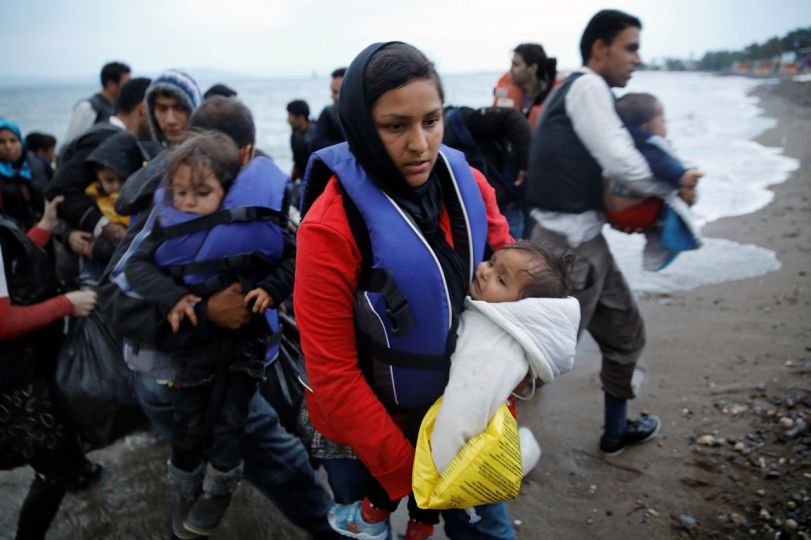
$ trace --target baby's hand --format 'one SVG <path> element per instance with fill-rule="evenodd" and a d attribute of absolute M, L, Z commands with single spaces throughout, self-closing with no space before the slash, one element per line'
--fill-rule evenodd
<path fill-rule="evenodd" d="M 166 317 L 172 329 L 173 333 L 178 333 L 180 324 L 184 318 L 188 317 L 192 325 L 196 327 L 198 320 L 194 308 L 194 304 L 201 301 L 201 297 L 189 293 L 183 296 L 170 311 Z"/>
<path fill-rule="evenodd" d="M 264 313 L 268 308 L 273 306 L 273 298 L 262 288 L 259 287 L 252 290 L 244 297 L 244 304 L 247 308 L 252 300 L 254 302 L 251 312 L 255 313 Z"/>
<path fill-rule="evenodd" d="M 688 190 L 695 189 L 700 178 L 703 177 L 703 173 L 695 169 L 688 169 L 680 179 L 680 188 Z"/>
<path fill-rule="evenodd" d="M 690 169 L 685 172 L 680 181 L 680 188 L 677 195 L 686 202 L 689 207 L 696 203 L 696 189 L 698 181 L 704 174 L 696 169 Z"/>

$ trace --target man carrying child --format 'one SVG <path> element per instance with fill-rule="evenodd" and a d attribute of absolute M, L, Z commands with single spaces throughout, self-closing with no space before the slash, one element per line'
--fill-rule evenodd
<path fill-rule="evenodd" d="M 583 33 L 580 45 L 583 65 L 558 86 L 547 99 L 544 111 L 533 137 L 528 170 L 527 199 L 535 224 L 530 238 L 560 251 L 571 250 L 579 256 L 572 276 L 573 294 L 581 303 L 581 331 L 586 328 L 598 344 L 602 354 L 601 380 L 605 398 L 605 425 L 599 448 L 606 455 L 618 454 L 630 445 L 651 440 L 658 431 L 660 423 L 658 417 L 645 415 L 637 420 L 627 419 L 627 400 L 635 397 L 632 379 L 637 361 L 645 344 L 644 324 L 632 292 L 613 258 L 601 231 L 605 221 L 603 210 L 603 178 L 608 177 L 627 184 L 652 178 L 651 170 L 617 115 L 611 87 L 624 87 L 641 62 L 639 53 L 641 22 L 635 17 L 616 10 L 603 10 L 593 16 Z"/>

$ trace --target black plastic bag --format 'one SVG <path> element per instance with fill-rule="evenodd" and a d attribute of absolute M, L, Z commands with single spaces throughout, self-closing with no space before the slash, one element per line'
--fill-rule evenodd
<path fill-rule="evenodd" d="M 298 330 L 294 320 L 291 316 L 280 313 L 280 324 L 282 332 L 279 354 L 266 369 L 266 377 L 261 386 L 262 395 L 278 414 L 281 424 L 290 434 L 299 435 L 298 424 L 298 418 L 304 399 L 304 387 L 302 381 L 304 377 L 304 357 L 300 347 L 300 340 Z"/>
<path fill-rule="evenodd" d="M 124 361 L 121 344 L 110 331 L 98 311 L 94 311 L 88 318 L 71 319 L 71 323 L 56 366 L 55 383 L 62 411 L 69 419 L 76 429 L 84 443 L 93 448 L 103 447 L 136 429 L 145 426 L 147 422 L 130 384 L 130 373 Z"/>

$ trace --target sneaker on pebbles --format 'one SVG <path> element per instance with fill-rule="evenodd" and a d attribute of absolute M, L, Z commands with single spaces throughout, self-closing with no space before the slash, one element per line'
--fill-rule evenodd
<path fill-rule="evenodd" d="M 388 533 L 388 527 L 386 521 L 374 523 L 369 523 L 363 520 L 361 513 L 361 507 L 362 501 L 357 501 L 353 503 L 344 505 L 336 504 L 330 510 L 327 517 L 329 525 L 337 532 L 345 536 L 351 537 L 360 540 L 384 540 Z"/>
<path fill-rule="evenodd" d="M 618 455 L 629 446 L 643 443 L 652 440 L 660 429 L 660 419 L 656 416 L 642 414 L 638 420 L 627 420 L 627 428 L 623 436 L 618 439 L 608 439 L 601 436 L 599 448 L 602 454 L 609 456 Z"/>

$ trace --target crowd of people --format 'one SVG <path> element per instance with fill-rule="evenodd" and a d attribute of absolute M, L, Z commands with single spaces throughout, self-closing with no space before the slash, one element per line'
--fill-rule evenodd
<path fill-rule="evenodd" d="M 332 103 L 313 121 L 308 104 L 299 98 L 287 104 L 294 167 L 289 175 L 257 148 L 253 116 L 232 88 L 219 83 L 202 95 L 195 80 L 183 70 L 169 69 L 152 79 L 132 76 L 128 65 L 114 61 L 101 70 L 102 91 L 76 104 L 59 151 L 54 136 L 23 132 L 10 120 L 0 120 L 0 468 L 30 465 L 37 473 L 19 515 L 16 538 L 43 538 L 66 492 L 87 489 L 104 476 L 100 466 L 85 459 L 82 436 L 62 412 L 54 379 L 65 317 L 100 316 L 119 341 L 132 391 L 154 431 L 172 443 L 168 471 L 172 537 L 197 538 L 214 534 L 243 478 L 274 502 L 290 521 L 317 538 L 349 537 L 382 540 L 392 534 L 388 520 L 402 498 L 409 497 L 406 540 L 429 539 L 440 516 L 410 498 L 417 433 L 428 408 L 445 395 L 435 430 L 434 463 L 441 473 L 466 442 L 482 431 L 500 404 L 525 396 L 572 368 L 578 336 L 587 329 L 602 351 L 603 430 L 597 445 L 608 456 L 655 437 L 661 424 L 653 414 L 630 419 L 627 404 L 636 394 L 631 380 L 646 339 L 638 306 L 602 235 L 603 224 L 647 235 L 651 270 L 662 268 L 683 248 L 672 244 L 671 215 L 691 234 L 689 211 L 701 172 L 683 165 L 666 145 L 662 103 L 643 93 L 616 102 L 611 87 L 624 87 L 639 64 L 641 21 L 621 11 L 602 10 L 591 18 L 580 39 L 583 67 L 564 77 L 539 43 L 523 43 L 515 47 L 510 70 L 495 84 L 493 107 L 445 106 L 441 78 L 423 52 L 402 42 L 373 43 L 331 76 Z M 297 428 L 284 426 L 261 385 L 286 348 L 281 344 L 294 319 L 305 366 L 294 382 L 304 387 Z M 441 511 L 450 538 L 515 538 L 503 500 L 473 508 Z M 317 479 L 314 468 L 324 466 L 329 489 Z"/>

